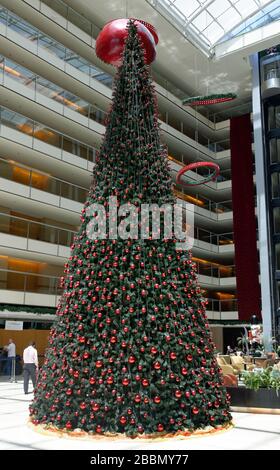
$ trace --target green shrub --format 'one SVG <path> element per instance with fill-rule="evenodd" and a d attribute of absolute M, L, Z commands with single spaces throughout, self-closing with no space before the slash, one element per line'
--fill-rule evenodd
<path fill-rule="evenodd" d="M 280 389 L 280 371 L 272 368 L 273 367 L 269 367 L 259 371 L 243 371 L 242 375 L 245 386 L 249 389 L 257 390 L 261 388 L 275 389 L 277 394 Z"/>

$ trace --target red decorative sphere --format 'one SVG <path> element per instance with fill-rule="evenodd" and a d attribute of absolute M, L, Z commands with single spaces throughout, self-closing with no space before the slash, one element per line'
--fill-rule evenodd
<path fill-rule="evenodd" d="M 120 19 L 116 19 L 111 21 L 105 25 L 99 34 L 96 40 L 96 55 L 102 60 L 115 66 L 120 66 L 122 62 L 122 55 L 126 38 L 128 34 L 127 25 L 129 20 L 125 17 Z M 158 39 L 156 32 L 153 26 L 140 20 L 135 20 L 135 24 L 144 49 L 145 61 L 148 65 L 155 60 L 156 54 L 156 46 Z"/>
<path fill-rule="evenodd" d="M 162 432 L 164 430 L 164 426 L 162 424 L 158 424 L 157 429 L 158 432 Z"/>
<path fill-rule="evenodd" d="M 141 396 L 138 394 L 137 394 L 134 399 L 134 400 L 136 403 L 140 403 L 141 401 Z"/>
<path fill-rule="evenodd" d="M 122 425 L 125 425 L 127 421 L 125 416 L 121 416 L 120 420 L 119 420 Z"/>

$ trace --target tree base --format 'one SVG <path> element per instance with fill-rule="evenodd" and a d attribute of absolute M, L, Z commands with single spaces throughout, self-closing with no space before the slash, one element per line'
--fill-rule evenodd
<path fill-rule="evenodd" d="M 108 433 L 110 432 L 100 433 L 86 432 L 80 429 L 76 429 L 72 431 L 65 429 L 60 429 L 52 425 L 34 424 L 30 418 L 28 424 L 33 430 L 41 434 L 53 436 L 55 435 L 59 438 L 75 438 L 88 440 L 91 439 L 105 439 L 109 440 L 126 439 L 145 439 L 149 440 L 177 438 L 184 439 L 194 437 L 200 437 L 220 433 L 231 429 L 235 426 L 232 422 L 219 426 L 215 427 L 210 426 L 192 431 L 185 430 L 172 433 L 159 432 L 151 434 L 138 434 L 131 436 L 129 436 L 124 433 Z"/>

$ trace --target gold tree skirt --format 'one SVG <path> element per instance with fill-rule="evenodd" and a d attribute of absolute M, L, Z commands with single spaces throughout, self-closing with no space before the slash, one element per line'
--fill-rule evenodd
<path fill-rule="evenodd" d="M 209 426 L 205 428 L 194 430 L 196 431 L 191 432 L 187 430 L 174 433 L 168 433 L 160 432 L 152 434 L 138 434 L 134 436 L 127 436 L 126 434 L 118 433 L 92 433 L 83 431 L 80 429 L 69 431 L 65 429 L 59 429 L 55 426 L 39 424 L 37 425 L 33 424 L 31 420 L 29 420 L 28 425 L 35 431 L 41 434 L 52 436 L 56 436 L 59 438 L 69 438 L 89 440 L 106 439 L 106 440 L 129 439 L 134 439 L 161 440 L 175 438 L 182 439 L 196 437 L 201 437 L 215 434 L 230 430 L 235 426 L 231 422 L 224 425 L 215 427 Z"/>

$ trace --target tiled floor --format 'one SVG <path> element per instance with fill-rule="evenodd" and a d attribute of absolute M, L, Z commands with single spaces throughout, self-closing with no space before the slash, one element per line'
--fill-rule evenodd
<path fill-rule="evenodd" d="M 73 449 L 110 450 L 125 449 L 138 450 L 142 449 L 159 450 L 184 449 L 182 450 L 203 449 L 217 450 L 226 449 L 248 449 L 253 450 L 270 449 L 280 449 L 280 415 L 233 413 L 235 427 L 229 431 L 214 435 L 185 439 L 169 439 L 153 441 L 149 440 L 127 439 L 110 441 L 109 439 L 87 440 L 68 438 L 59 438 L 52 436 L 46 436 L 38 433 L 29 428 L 27 424 L 29 402 L 33 399 L 33 394 L 24 395 L 22 381 L 20 378 L 17 383 L 10 383 L 6 381 L 0 381 L 0 449 Z"/>

